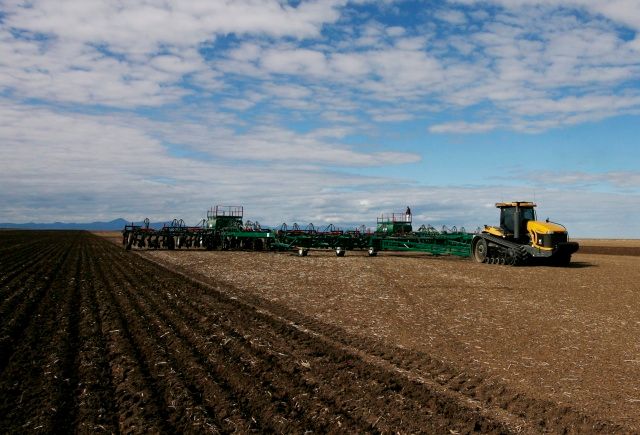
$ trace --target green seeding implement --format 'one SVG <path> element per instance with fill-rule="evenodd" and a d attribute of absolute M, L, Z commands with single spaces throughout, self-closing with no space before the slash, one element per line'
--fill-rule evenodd
<path fill-rule="evenodd" d="M 468 258 L 471 254 L 471 242 L 474 235 L 462 229 L 444 227 L 439 231 L 430 226 L 421 226 L 417 231 L 413 231 L 411 211 L 408 207 L 405 213 L 384 214 L 377 219 L 376 230 L 369 230 L 364 225 L 348 232 L 330 225 L 319 229 L 312 224 L 302 227 L 297 224 L 290 226 L 284 223 L 277 229 L 264 228 L 257 222 L 247 221 L 243 223 L 243 206 L 216 206 L 209 210 L 205 219 L 195 226 L 186 226 L 182 220 L 174 219 L 170 225 L 165 224 L 161 229 L 152 229 L 147 218 L 142 225 L 126 225 L 122 232 L 123 236 L 123 244 L 127 250 L 134 248 L 170 249 L 201 248 L 209 250 L 226 250 L 289 251 L 296 252 L 301 256 L 306 256 L 312 250 L 334 250 L 337 256 L 344 256 L 347 251 L 358 250 L 367 251 L 369 256 L 374 256 L 381 251 L 401 251 L 422 252 L 434 255 L 451 255 Z"/>

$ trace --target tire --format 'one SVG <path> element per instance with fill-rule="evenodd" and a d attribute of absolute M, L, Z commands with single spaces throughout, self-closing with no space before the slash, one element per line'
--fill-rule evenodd
<path fill-rule="evenodd" d="M 473 257 L 476 262 L 481 263 L 487 262 L 488 252 L 488 246 L 487 241 L 483 238 L 479 238 L 476 242 L 473 247 Z"/>
<path fill-rule="evenodd" d="M 344 257 L 346 252 L 343 247 L 337 247 L 336 250 L 336 256 L 340 257 Z"/>
<path fill-rule="evenodd" d="M 552 264 L 555 266 L 562 267 L 567 267 L 570 265 L 571 259 L 571 254 L 567 255 L 566 254 L 564 255 L 560 255 L 556 257 L 552 260 Z"/>
<path fill-rule="evenodd" d="M 308 252 L 308 250 L 304 248 L 299 248 L 298 251 L 298 256 L 307 256 Z"/>
<path fill-rule="evenodd" d="M 368 256 L 372 257 L 377 255 L 377 253 L 374 247 L 369 247 L 368 252 Z"/>
<path fill-rule="evenodd" d="M 256 251 L 263 251 L 264 249 L 264 241 L 261 239 L 256 239 L 253 245 L 253 249 Z"/>

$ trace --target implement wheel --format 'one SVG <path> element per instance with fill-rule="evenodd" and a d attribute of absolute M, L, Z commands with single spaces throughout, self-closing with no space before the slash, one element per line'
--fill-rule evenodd
<path fill-rule="evenodd" d="M 134 238 L 133 233 L 129 233 L 127 237 L 126 244 L 126 250 L 131 250 Z"/>
<path fill-rule="evenodd" d="M 473 250 L 473 256 L 476 262 L 483 263 L 487 261 L 488 249 L 487 241 L 480 237 L 474 245 Z"/>

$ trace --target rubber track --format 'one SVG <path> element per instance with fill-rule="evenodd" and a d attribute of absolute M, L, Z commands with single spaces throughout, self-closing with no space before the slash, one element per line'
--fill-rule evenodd
<path fill-rule="evenodd" d="M 516 255 L 515 262 L 511 265 L 515 266 L 522 265 L 526 263 L 529 257 L 528 253 L 527 253 L 525 248 L 520 244 L 508 241 L 492 235 L 483 233 L 481 237 L 488 241 L 493 243 L 499 246 L 508 248 L 513 249 Z M 490 258 L 488 256 L 485 262 L 489 262 Z"/>

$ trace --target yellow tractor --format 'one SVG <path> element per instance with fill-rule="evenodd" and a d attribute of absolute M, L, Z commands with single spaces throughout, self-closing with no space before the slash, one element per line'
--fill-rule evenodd
<path fill-rule="evenodd" d="M 536 204 L 531 202 L 505 202 L 495 204 L 500 210 L 500 227 L 486 225 L 481 233 L 475 235 L 472 240 L 472 255 L 475 261 L 482 263 L 490 263 L 516 265 L 524 264 L 533 259 L 545 259 L 547 263 L 555 265 L 565 266 L 570 263 L 571 255 L 579 249 L 579 243 L 568 241 L 568 230 L 562 225 L 547 221 L 537 221 L 535 210 Z"/>

